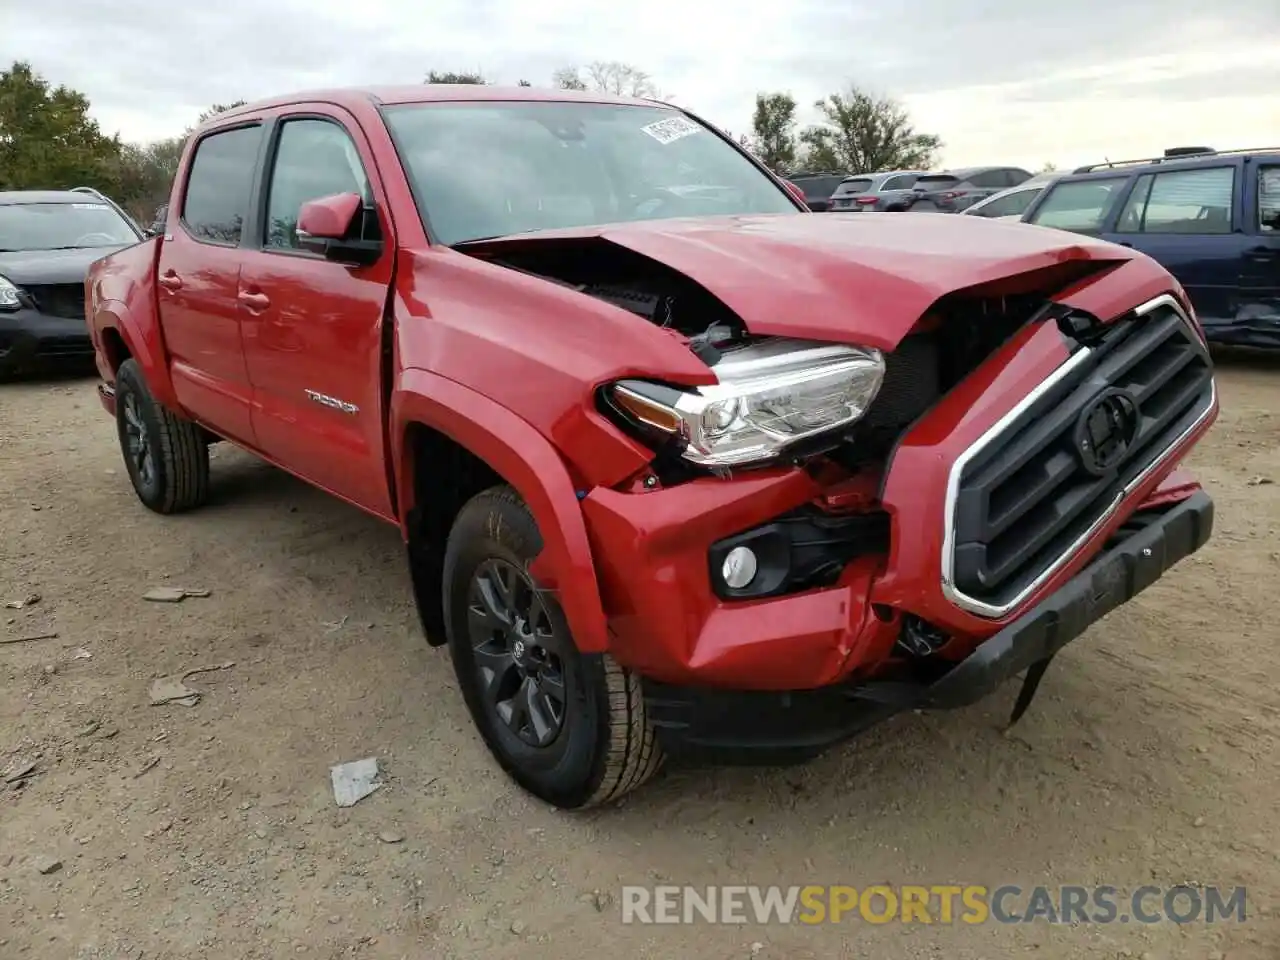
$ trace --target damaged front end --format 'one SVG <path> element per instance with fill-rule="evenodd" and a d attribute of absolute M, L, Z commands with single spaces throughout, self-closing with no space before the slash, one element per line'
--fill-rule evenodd
<path fill-rule="evenodd" d="M 581 500 L 608 622 L 610 653 L 643 677 L 678 725 L 686 690 L 752 692 L 750 712 L 768 716 L 775 697 L 820 690 L 846 707 L 852 690 L 868 718 L 908 706 L 960 702 L 954 690 L 931 701 L 928 691 L 971 660 L 984 641 L 994 643 L 1107 549 L 1120 550 L 1106 570 L 1128 562 L 1131 547 L 1108 540 L 1142 504 L 1175 512 L 1196 490 L 1165 483 L 1178 457 L 1207 427 L 1216 408 L 1202 338 L 1179 298 L 1167 296 L 1149 317 L 1134 306 L 1170 289 L 1168 274 L 1115 248 L 1064 246 L 1006 262 L 974 261 L 971 283 L 908 281 L 908 267 L 879 265 L 848 286 L 861 267 L 827 250 L 818 263 L 797 270 L 797 304 L 810 300 L 816 275 L 830 291 L 825 314 L 785 313 L 786 290 L 748 302 L 732 279 L 759 280 L 726 234 L 674 233 L 685 256 L 658 259 L 659 234 L 521 239 L 478 244 L 468 253 L 625 309 L 686 345 L 714 373 L 715 383 L 683 386 L 646 375 L 595 384 L 596 405 L 609 423 L 653 454 L 643 470 L 620 483 L 584 490 Z M 1014 605 L 992 614 L 955 601 L 946 582 L 951 472 L 969 450 L 1066 368 L 1083 372 L 1056 401 L 1083 406 L 1114 377 L 1152 414 L 1151 429 L 1115 486 L 1081 479 L 1063 464 L 1073 435 L 1071 428 L 1025 441 L 1033 473 L 1045 462 L 1055 474 L 1017 474 L 993 507 L 1040 525 L 1053 543 L 1067 543 L 1060 558 L 1026 554 L 1028 577 L 1046 571 Z M 1204 541 L 1212 513 L 1201 507 L 1182 517 L 1153 575 Z M 1054 631 L 1050 609 L 1042 641 L 1019 641 L 1050 653 L 1076 632 Z M 1069 590 L 1074 618 L 1091 595 L 1087 583 Z M 1119 496 L 1124 508 L 1105 511 L 1086 497 Z M 1045 664 L 1036 661 L 1025 690 L 1032 693 Z M 1088 537 L 1067 538 L 1076 522 L 1086 522 Z M 1186 433 L 1171 432 L 1178 417 L 1193 425 Z M 901 295 L 886 307 L 884 289 Z"/>

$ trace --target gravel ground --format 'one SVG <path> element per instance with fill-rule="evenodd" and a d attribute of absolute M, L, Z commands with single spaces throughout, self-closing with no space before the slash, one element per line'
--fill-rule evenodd
<path fill-rule="evenodd" d="M 1210 545 L 1067 649 L 1054 664 L 1031 711 L 1008 736 L 1001 731 L 1015 688 L 959 713 L 902 716 L 809 765 L 785 770 L 671 770 L 620 806 L 571 816 L 529 799 L 500 775 L 471 727 L 443 650 L 430 650 L 419 636 L 398 532 L 229 447 L 215 447 L 214 504 L 189 516 L 161 519 L 137 504 L 88 379 L 0 386 L 0 601 L 42 598 L 23 609 L 0 609 L 0 642 L 54 632 L 56 638 L 0 644 L 0 958 L 544 957 L 767 958 L 902 957 L 1130 957 L 1271 960 L 1280 956 L 1280 691 L 1280 626 L 1280 361 L 1229 356 L 1219 365 L 1224 415 L 1189 463 L 1218 502 L 1218 530 Z M 647 926 L 621 923 L 620 886 L 658 884 L 1067 884 L 1248 886 L 1244 924 L 909 924 Z M 368 755 L 380 759 L 386 785 L 349 810 L 334 807 L 328 767 Z M 185 681 L 201 695 L 195 706 L 149 704 L 152 680 L 210 666 Z M 145 602 L 142 594 L 160 585 L 210 591 L 174 604 Z M 19 789 L 1 782 L 31 762 L 36 766 Z"/>

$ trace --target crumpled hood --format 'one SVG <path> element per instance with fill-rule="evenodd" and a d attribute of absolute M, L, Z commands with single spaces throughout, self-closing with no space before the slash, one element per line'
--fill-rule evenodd
<path fill-rule="evenodd" d="M 834 341 L 851 341 L 891 350 L 938 298 L 961 289 L 1075 261 L 1125 261 L 1136 255 L 1120 246 L 1058 230 L 957 215 L 914 213 L 868 213 L 855 215 L 811 214 L 659 220 L 576 229 L 542 231 L 483 243 L 491 249 L 560 238 L 600 238 L 664 264 L 696 281 L 735 311 L 752 333 Z"/>
<path fill-rule="evenodd" d="M 33 284 L 63 284 L 83 282 L 92 263 L 122 248 L 123 245 L 59 250 L 40 250 L 0 252 L 0 274 L 16 285 Z"/>

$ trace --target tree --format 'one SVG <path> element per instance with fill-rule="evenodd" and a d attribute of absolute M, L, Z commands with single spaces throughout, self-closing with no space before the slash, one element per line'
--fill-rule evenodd
<path fill-rule="evenodd" d="M 9 70 L 0 72 L 0 190 L 41 188 L 53 189 L 87 185 L 109 190 L 111 169 L 119 160 L 122 146 L 117 138 L 103 135 L 97 123 L 88 116 L 89 102 L 83 94 L 62 85 L 54 88 L 26 62 L 15 61 Z"/>
<path fill-rule="evenodd" d="M 933 166 L 943 142 L 937 135 L 916 132 L 904 107 L 892 99 L 875 97 L 853 86 L 845 91 L 833 94 L 815 104 L 822 116 L 823 122 L 802 132 L 801 139 L 807 148 L 805 166 L 811 169 L 839 169 L 860 173 L 897 169 L 927 169 Z"/>
<path fill-rule="evenodd" d="M 584 68 L 566 67 L 557 70 L 553 76 L 553 84 L 560 89 L 585 91 L 590 90 L 620 96 L 661 99 L 665 97 L 648 73 L 633 65 L 619 61 L 594 61 Z"/>
<path fill-rule="evenodd" d="M 530 81 L 521 78 L 518 82 L 518 86 L 523 87 L 531 87 L 532 85 Z"/>
<path fill-rule="evenodd" d="M 199 115 L 196 123 L 201 124 L 211 119 L 219 114 L 245 105 L 247 101 L 240 99 L 227 104 L 214 103 L 210 108 Z"/>
<path fill-rule="evenodd" d="M 786 93 L 757 93 L 753 122 L 753 152 L 772 170 L 779 173 L 787 171 L 795 164 L 796 143 L 794 134 L 796 103 L 793 97 Z"/>
<path fill-rule="evenodd" d="M 578 68 L 574 67 L 564 67 L 555 71 L 553 75 L 553 85 L 558 89 L 582 91 L 587 91 L 587 85 L 581 78 Z"/>
<path fill-rule="evenodd" d="M 1041 173 L 1049 173 L 1056 172 L 1058 168 L 1053 162 L 1046 162 L 1040 170 Z"/>
<path fill-rule="evenodd" d="M 471 72 L 459 72 L 430 70 L 423 83 L 430 84 L 472 84 L 481 85 L 489 83 L 479 71 Z"/>

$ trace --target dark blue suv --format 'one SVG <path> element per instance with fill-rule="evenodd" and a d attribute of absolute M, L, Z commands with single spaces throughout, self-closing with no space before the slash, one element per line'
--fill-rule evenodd
<path fill-rule="evenodd" d="M 1162 158 L 1084 167 L 1059 179 L 1036 198 L 1023 216 L 1022 221 L 1096 236 L 1146 253 L 1170 271 L 1188 292 L 1210 342 L 1280 348 L 1280 149 L 1216 152 L 1203 148 L 1169 150 Z"/>

